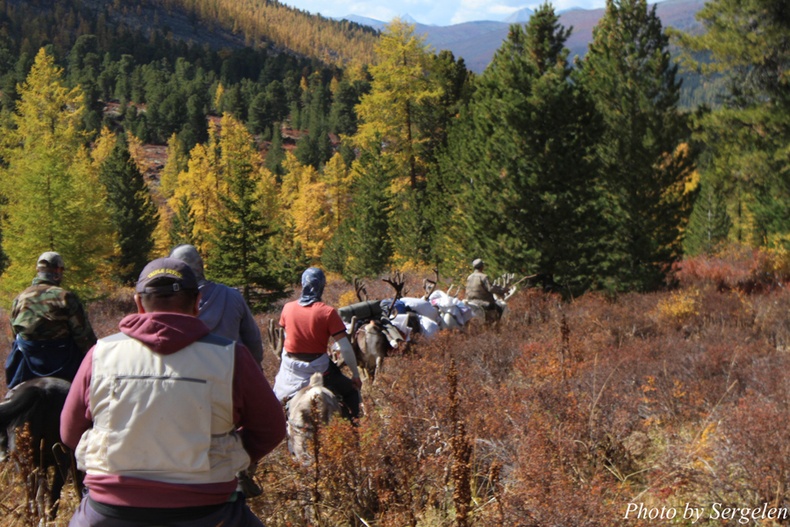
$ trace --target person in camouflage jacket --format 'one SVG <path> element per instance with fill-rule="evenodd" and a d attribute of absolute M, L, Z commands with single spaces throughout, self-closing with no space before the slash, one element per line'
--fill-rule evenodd
<path fill-rule="evenodd" d="M 5 364 L 6 382 L 9 389 L 24 381 L 37 377 L 53 376 L 72 381 L 84 356 L 97 340 L 82 304 L 76 295 L 60 287 L 65 267 L 62 257 L 57 252 L 44 252 L 37 261 L 37 275 L 30 286 L 17 296 L 12 305 L 10 320 L 15 338 L 12 350 Z"/>
<path fill-rule="evenodd" d="M 497 314 L 497 318 L 502 315 L 503 309 L 496 300 L 495 295 L 504 295 L 507 291 L 498 285 L 490 283 L 488 276 L 484 272 L 484 263 L 482 259 L 476 258 L 472 263 L 473 269 L 473 273 L 468 276 L 466 287 L 465 299 L 471 302 L 476 303 L 486 310 L 496 310 Z"/>

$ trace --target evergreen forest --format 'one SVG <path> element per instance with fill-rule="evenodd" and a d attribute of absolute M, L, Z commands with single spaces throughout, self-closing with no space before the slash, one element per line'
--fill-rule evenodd
<path fill-rule="evenodd" d="M 485 259 L 490 272 L 541 276 L 546 287 L 568 298 L 587 292 L 655 291 L 676 284 L 675 270 L 682 259 L 738 246 L 784 254 L 790 239 L 790 180 L 789 13 L 780 0 L 710 0 L 698 15 L 706 31 L 693 35 L 667 31 L 645 0 L 609 0 L 584 58 L 570 62 L 565 43 L 573 28 L 562 27 L 551 3 L 540 6 L 527 24 L 514 24 L 486 70 L 477 76 L 449 51 L 429 49 L 408 24 L 395 19 L 381 34 L 356 24 L 315 17 L 273 1 L 134 0 L 127 2 L 2 0 L 0 4 L 0 291 L 4 305 L 30 281 L 33 257 L 48 249 L 60 252 L 69 266 L 68 285 L 90 301 L 131 283 L 148 260 L 181 243 L 194 243 L 205 257 L 208 277 L 239 288 L 256 310 L 264 310 L 288 292 L 306 266 L 317 265 L 346 279 L 377 276 L 391 269 L 436 269 L 444 276 L 461 278 L 475 256 Z M 715 98 L 687 109 L 679 104 L 683 72 L 694 72 L 724 87 Z M 148 155 L 154 147 L 166 152 L 165 161 L 152 169 Z"/>
<path fill-rule="evenodd" d="M 543 287 L 525 287 L 509 298 L 505 315 L 493 326 L 474 319 L 462 330 L 421 334 L 390 352 L 374 382 L 366 376 L 361 392 L 365 414 L 354 423 L 335 418 L 313 435 L 310 464 L 298 463 L 282 443 L 250 471 L 263 492 L 245 502 L 266 526 L 554 527 L 787 525 L 790 518 L 790 385 L 782 373 L 790 366 L 790 9 L 788 0 L 709 0 L 697 15 L 705 31 L 689 34 L 664 28 L 647 0 L 608 0 L 584 58 L 570 60 L 566 44 L 574 28 L 563 27 L 553 4 L 544 3 L 525 24 L 514 24 L 485 71 L 474 74 L 450 51 L 430 49 L 409 24 L 394 19 L 383 31 L 309 15 L 272 0 L 0 0 L 0 327 L 0 356 L 6 357 L 14 339 L 8 307 L 34 276 L 37 255 L 57 250 L 67 263 L 63 286 L 80 294 L 99 338 L 116 333 L 123 317 L 136 311 L 131 287 L 145 263 L 184 242 L 199 247 L 208 277 L 241 290 L 264 333 L 286 300 L 297 299 L 301 272 L 312 264 L 328 271 L 324 302 L 339 308 L 354 302 L 358 278 L 379 300 L 393 293 L 381 277 L 401 271 L 412 293 L 434 275 L 441 289 L 464 283 L 473 258 L 483 258 L 489 275 L 533 276 Z M 47 493 L 28 433 L 0 469 L 0 527 L 65 526 L 82 498 L 68 483 L 53 522 L 36 502 Z M 280 362 L 268 350 L 260 367 L 272 384 Z"/>

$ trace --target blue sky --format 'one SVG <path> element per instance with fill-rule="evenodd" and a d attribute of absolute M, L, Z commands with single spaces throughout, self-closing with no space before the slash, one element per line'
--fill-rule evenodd
<path fill-rule="evenodd" d="M 353 14 L 367 17 L 387 22 L 396 17 L 410 16 L 419 23 L 444 26 L 464 22 L 478 20 L 492 20 L 501 21 L 514 12 L 526 7 L 535 10 L 543 1 L 523 0 L 330 0 L 281 0 L 281 3 L 315 14 L 320 14 L 326 17 L 341 17 Z M 553 0 L 555 10 L 560 11 L 575 7 L 587 9 L 603 8 L 606 0 Z"/>

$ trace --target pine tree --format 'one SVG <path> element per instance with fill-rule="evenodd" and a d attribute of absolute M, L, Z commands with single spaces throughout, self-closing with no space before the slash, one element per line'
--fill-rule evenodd
<path fill-rule="evenodd" d="M 268 208 L 272 203 L 273 176 L 264 169 L 252 137 L 241 122 L 226 113 L 221 122 L 222 135 L 218 145 L 221 150 L 220 164 L 227 190 L 219 195 L 221 209 L 213 222 L 211 234 L 211 249 L 206 260 L 207 266 L 207 276 L 232 286 L 240 287 L 248 304 L 256 310 L 267 307 L 270 302 L 280 296 L 283 286 L 278 277 L 278 271 L 271 263 L 274 257 L 270 239 L 274 233 L 272 222 L 264 216 L 264 211 L 271 212 Z"/>
<path fill-rule="evenodd" d="M 187 197 L 182 195 L 178 199 L 176 203 L 176 207 L 172 215 L 170 228 L 168 233 L 171 248 L 183 244 L 195 245 L 195 240 L 193 239 L 194 225 L 194 218 Z"/>
<path fill-rule="evenodd" d="M 448 272 L 456 271 L 463 261 L 467 267 L 473 257 L 482 257 L 492 270 L 523 273 L 543 273 L 574 292 L 597 286 L 604 269 L 601 235 L 605 232 L 597 164 L 593 154 L 595 139 L 601 128 L 594 106 L 582 86 L 572 79 L 564 44 L 570 32 L 559 26 L 558 17 L 550 6 L 544 5 L 534 13 L 527 26 L 512 25 L 508 37 L 477 84 L 468 112 L 464 112 L 451 133 L 448 152 L 442 161 L 439 193 L 460 198 L 445 215 L 451 221 L 438 230 L 445 237 L 436 241 Z"/>
<path fill-rule="evenodd" d="M 612 199 L 608 208 L 613 220 L 612 249 L 609 253 L 611 268 L 618 270 L 614 286 L 627 289 L 651 290 L 661 286 L 671 266 L 682 254 L 682 232 L 689 217 L 693 194 L 687 191 L 686 181 L 692 174 L 694 151 L 683 146 L 690 137 L 686 117 L 679 112 L 677 105 L 680 87 L 668 48 L 668 40 L 653 5 L 649 9 L 646 0 L 607 0 L 605 14 L 594 30 L 591 44 L 583 62 L 583 74 L 579 79 L 591 93 L 605 122 L 605 129 L 598 147 L 598 155 L 602 163 L 606 189 Z"/>
<path fill-rule="evenodd" d="M 366 85 L 362 83 L 358 86 L 345 79 L 337 83 L 337 87 L 333 92 L 332 104 L 330 109 L 329 122 L 330 131 L 338 134 L 351 135 L 355 134 L 357 129 L 357 118 L 354 108 L 359 102 L 361 93 L 360 90 L 366 88 Z"/>
<path fill-rule="evenodd" d="M 707 73 L 724 77 L 727 88 L 721 106 L 712 111 L 700 114 L 698 122 L 700 138 L 708 154 L 703 169 L 704 177 L 723 193 L 733 225 L 730 238 L 741 243 L 749 242 L 758 245 L 788 244 L 790 237 L 790 152 L 787 148 L 790 138 L 790 20 L 786 0 L 709 0 L 697 15 L 706 30 L 694 35 L 677 34 L 693 67 Z M 690 53 L 700 56 L 701 51 L 705 62 L 691 59 Z"/>
<path fill-rule="evenodd" d="M 392 254 L 392 244 L 389 231 L 392 197 L 389 182 L 394 177 L 395 169 L 391 161 L 377 152 L 362 151 L 359 159 L 352 167 L 354 174 L 354 195 L 350 216 L 347 220 L 349 229 L 342 233 L 348 237 L 344 241 L 346 260 L 343 267 L 343 272 L 346 277 L 360 276 L 377 276 L 387 268 Z M 344 231 L 343 226 L 339 231 Z"/>
<path fill-rule="evenodd" d="M 125 140 L 121 137 L 110 155 L 102 164 L 100 170 L 100 179 L 107 192 L 108 198 L 107 203 L 112 224 L 116 232 L 118 245 L 118 253 L 115 259 L 116 273 L 122 283 L 132 285 L 148 261 L 154 242 L 153 234 L 158 222 L 158 213 L 145 182 L 142 174 L 132 159 Z"/>
<path fill-rule="evenodd" d="M 0 179 L 0 194 L 7 200 L 1 217 L 4 247 L 10 263 L 0 283 L 0 291 L 11 296 L 29 284 L 34 260 L 42 251 L 55 250 L 62 255 L 68 266 L 67 285 L 87 297 L 102 287 L 105 258 L 112 252 L 112 236 L 105 208 L 105 195 L 91 166 L 82 130 L 83 95 L 79 88 L 70 89 L 65 86 L 62 69 L 56 66 L 53 58 L 42 49 L 36 56 L 29 74 L 19 89 L 20 98 L 10 126 L 3 129 L 1 154 L 4 162 Z"/>
<path fill-rule="evenodd" d="M 283 148 L 283 141 L 279 123 L 276 123 L 272 128 L 272 139 L 265 157 L 265 167 L 279 179 L 280 181 L 284 173 L 283 162 L 285 155 Z"/>
<path fill-rule="evenodd" d="M 692 256 L 700 254 L 713 254 L 727 240 L 732 223 L 726 210 L 726 204 L 720 191 L 716 188 L 714 183 L 707 184 L 703 183 L 694 205 L 684 239 L 684 248 L 685 254 Z"/>

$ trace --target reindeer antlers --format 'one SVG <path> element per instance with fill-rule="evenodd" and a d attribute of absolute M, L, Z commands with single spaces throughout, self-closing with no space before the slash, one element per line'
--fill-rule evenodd
<path fill-rule="evenodd" d="M 284 340 L 283 328 L 278 325 L 276 325 L 273 319 L 268 319 L 267 338 L 269 346 L 274 355 L 280 358 L 283 350 Z"/>
<path fill-rule="evenodd" d="M 423 280 L 423 286 L 425 293 L 424 297 L 426 300 L 435 289 L 439 281 L 439 272 L 438 268 L 434 268 L 433 270 L 435 274 L 435 280 L 430 280 L 432 279 L 427 278 Z"/>
<path fill-rule="evenodd" d="M 357 296 L 360 302 L 367 300 L 367 292 L 365 287 L 364 282 L 357 277 L 354 277 L 353 281 L 353 285 Z"/>
<path fill-rule="evenodd" d="M 405 279 L 405 275 L 401 275 L 400 271 L 396 271 L 393 273 L 391 273 L 389 277 L 381 280 L 391 285 L 395 289 L 396 293 L 394 300 L 400 298 L 406 294 L 408 290 L 404 291 Z"/>

